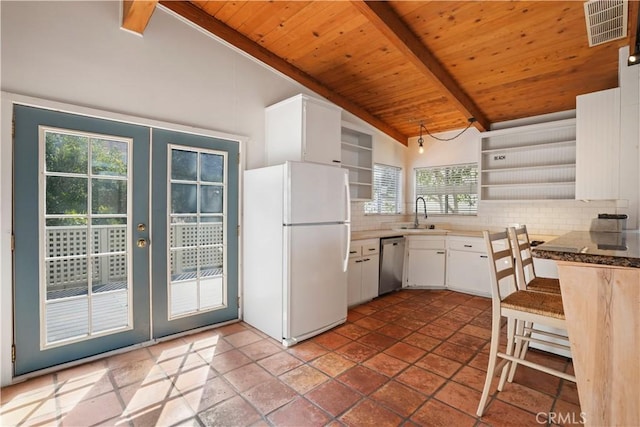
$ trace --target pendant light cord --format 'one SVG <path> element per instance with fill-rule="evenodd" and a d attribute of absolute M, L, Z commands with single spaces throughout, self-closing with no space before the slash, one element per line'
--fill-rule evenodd
<path fill-rule="evenodd" d="M 459 137 L 460 136 L 469 129 L 476 120 L 473 117 L 468 119 L 468 124 L 466 128 L 465 128 L 456 135 L 450 138 L 441 138 L 434 135 L 430 132 L 424 124 L 425 123 L 420 123 L 421 130 L 422 129 L 424 129 L 427 135 L 436 140 L 444 142 L 451 141 Z"/>

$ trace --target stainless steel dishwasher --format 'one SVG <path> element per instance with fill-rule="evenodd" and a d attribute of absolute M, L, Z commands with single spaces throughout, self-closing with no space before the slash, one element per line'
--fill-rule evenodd
<path fill-rule="evenodd" d="M 405 243 L 405 238 L 402 236 L 395 236 L 380 239 L 381 253 L 380 260 L 379 283 L 379 290 L 378 294 L 382 295 L 395 290 L 402 288 L 403 265 L 404 261 Z"/>

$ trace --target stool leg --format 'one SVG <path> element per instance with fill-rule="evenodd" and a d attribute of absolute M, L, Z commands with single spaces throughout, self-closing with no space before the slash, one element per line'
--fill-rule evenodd
<path fill-rule="evenodd" d="M 529 341 L 520 339 L 516 339 L 516 346 L 514 354 L 520 359 L 524 359 L 527 353 Z M 533 322 L 519 321 L 516 336 L 531 336 L 531 332 L 524 332 L 525 328 L 530 328 L 533 326 Z M 516 370 L 518 363 L 512 363 L 508 378 L 508 382 L 512 382 L 515 375 Z"/>
<path fill-rule="evenodd" d="M 497 359 L 497 355 L 500 337 L 500 314 L 494 309 L 492 321 L 492 334 L 491 338 L 489 359 L 486 377 L 484 387 L 477 411 L 477 416 L 481 417 L 484 412 L 496 365 Z"/>
<path fill-rule="evenodd" d="M 522 322 L 512 317 L 508 317 L 507 322 L 507 342 L 506 349 L 505 353 L 510 356 L 514 354 L 516 328 L 521 326 Z M 514 362 L 510 361 L 505 364 L 502 370 L 498 387 L 498 391 L 502 391 L 506 380 L 509 369 L 512 366 L 514 366 Z"/>

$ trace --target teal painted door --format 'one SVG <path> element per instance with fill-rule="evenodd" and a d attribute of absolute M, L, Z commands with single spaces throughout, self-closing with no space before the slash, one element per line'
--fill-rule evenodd
<path fill-rule="evenodd" d="M 152 264 L 153 328 L 155 338 L 238 318 L 238 158 L 238 142 L 190 134 L 154 129 L 152 148 L 153 163 L 152 182 L 153 257 Z"/>
<path fill-rule="evenodd" d="M 145 127 L 23 106 L 15 106 L 14 169 L 14 340 L 16 348 L 15 374 L 19 375 L 149 340 L 149 248 L 135 246 L 134 241 L 148 238 L 148 229 L 138 231 L 137 224 L 149 224 L 149 164 L 150 130 Z"/>
<path fill-rule="evenodd" d="M 180 332 L 238 318 L 238 142 L 155 129 L 147 127 L 23 106 L 15 106 L 14 168 L 14 339 L 16 347 L 15 375 L 20 375 Z"/>

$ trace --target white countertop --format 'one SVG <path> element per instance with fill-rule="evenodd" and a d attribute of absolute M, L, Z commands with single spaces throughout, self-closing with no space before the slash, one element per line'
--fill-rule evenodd
<path fill-rule="evenodd" d="M 443 236 L 481 237 L 483 237 L 483 229 L 469 229 L 453 228 L 409 230 L 393 229 L 383 229 L 356 231 L 351 233 L 351 241 L 377 238 L 381 238 L 397 236 L 428 235 Z M 530 234 L 530 240 L 539 240 L 547 242 L 559 236 L 541 235 L 536 235 Z M 490 231 L 498 231 L 498 227 L 494 229 Z"/>
<path fill-rule="evenodd" d="M 426 235 L 445 236 L 450 235 L 472 237 L 482 237 L 482 230 L 462 230 L 440 229 L 423 229 L 419 231 L 417 230 L 402 230 L 387 229 L 383 230 L 369 230 L 353 232 L 351 234 L 351 240 L 359 240 L 375 238 L 380 238 L 398 236 Z"/>

